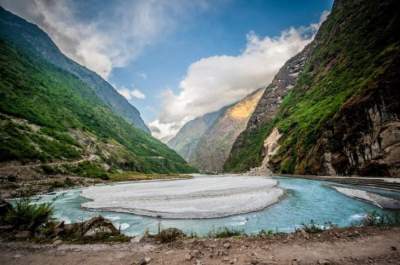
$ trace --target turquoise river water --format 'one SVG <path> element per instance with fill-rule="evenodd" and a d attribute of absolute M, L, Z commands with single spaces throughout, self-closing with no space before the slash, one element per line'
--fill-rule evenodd
<path fill-rule="evenodd" d="M 258 233 L 261 229 L 283 232 L 293 231 L 304 223 L 309 223 L 312 219 L 315 223 L 322 224 L 329 222 L 341 227 L 348 226 L 360 221 L 366 213 L 374 211 L 382 213 L 386 211 L 368 203 L 347 197 L 331 188 L 327 182 L 291 178 L 275 177 L 279 182 L 279 187 L 286 189 L 286 195 L 278 202 L 260 211 L 220 218 L 208 219 L 162 219 L 161 228 L 176 227 L 187 233 L 195 233 L 199 235 L 204 235 L 211 231 L 226 227 L 241 230 L 247 233 Z M 79 222 L 90 218 L 94 216 L 101 215 L 111 220 L 115 226 L 120 228 L 123 233 L 129 235 L 140 235 L 146 230 L 155 232 L 160 221 L 154 218 L 125 213 L 121 213 L 97 210 L 88 210 L 81 207 L 81 203 L 88 201 L 80 195 L 82 189 L 70 189 L 36 197 L 37 202 L 52 202 L 55 210 L 55 217 L 66 222 Z"/>

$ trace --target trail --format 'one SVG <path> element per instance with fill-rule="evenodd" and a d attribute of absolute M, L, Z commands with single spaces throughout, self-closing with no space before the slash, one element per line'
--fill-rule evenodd
<path fill-rule="evenodd" d="M 335 231 L 326 231 L 321 234 L 305 234 L 300 233 L 274 238 L 255 238 L 203 239 L 187 239 L 170 244 L 142 243 L 129 243 L 109 245 L 105 244 L 73 245 L 64 244 L 58 245 L 41 245 L 29 243 L 0 243 L 0 264 L 24 264 L 41 265 L 86 264 L 90 265 L 105 264 L 115 265 L 120 264 L 152 264 L 156 265 L 193 264 L 211 265 L 222 264 L 256 264 L 260 265 L 275 264 L 399 264 L 400 256 L 400 228 L 383 229 L 372 227 L 352 228 Z M 140 263 L 146 258 L 149 263 Z"/>

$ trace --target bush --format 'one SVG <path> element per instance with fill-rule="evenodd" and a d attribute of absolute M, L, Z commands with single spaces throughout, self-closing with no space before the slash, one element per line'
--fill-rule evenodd
<path fill-rule="evenodd" d="M 244 231 L 242 230 L 235 229 L 226 227 L 222 228 L 221 228 L 214 231 L 210 231 L 208 234 L 208 237 L 221 238 L 231 237 L 245 235 Z"/>
<path fill-rule="evenodd" d="M 299 230 L 303 230 L 308 233 L 319 233 L 323 231 L 324 230 L 321 225 L 318 224 L 313 221 L 315 220 L 311 220 L 309 224 L 304 224 L 303 222 L 301 229 Z"/>
<path fill-rule="evenodd" d="M 39 204 L 32 204 L 30 198 L 23 198 L 18 200 L 12 208 L 6 213 L 5 218 L 5 222 L 11 225 L 15 228 L 21 230 L 25 230 L 34 231 L 40 226 L 46 223 L 50 220 L 53 213 L 53 209 L 51 204 L 47 203 Z"/>
<path fill-rule="evenodd" d="M 400 224 L 400 214 L 399 212 L 395 212 L 395 213 L 391 215 L 387 214 L 379 214 L 378 212 L 374 211 L 367 214 L 367 215 L 362 221 L 361 225 L 364 226 L 399 226 Z"/>

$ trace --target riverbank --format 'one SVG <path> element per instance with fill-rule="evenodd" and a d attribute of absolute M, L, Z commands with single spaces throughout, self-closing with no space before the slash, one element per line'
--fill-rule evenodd
<path fill-rule="evenodd" d="M 103 183 L 103 184 L 116 182 L 129 181 L 135 182 L 139 181 L 158 180 L 187 179 L 193 178 L 192 176 L 187 174 L 161 174 L 153 173 L 149 174 L 134 172 L 124 172 L 112 174 L 110 175 L 109 179 L 91 178 L 75 176 L 61 175 L 51 175 L 35 174 L 31 172 L 18 174 L 8 175 L 0 170 L 0 198 L 4 199 L 8 199 L 21 196 L 30 196 L 52 192 L 58 190 L 76 187 L 87 187 Z"/>
<path fill-rule="evenodd" d="M 396 264 L 400 258 L 400 227 L 383 228 L 379 227 L 352 227 L 344 229 L 337 228 L 317 233 L 300 232 L 289 234 L 266 235 L 262 236 L 199 239 L 195 238 L 181 239 L 171 243 L 163 244 L 151 241 L 135 242 L 134 238 L 131 243 L 74 245 L 72 244 L 38 244 L 22 242 L 0 242 L 0 264 L 45 264 L 49 265 L 74 264 L 130 264 L 199 264 L 208 265 L 221 264 L 349 264 Z"/>
<path fill-rule="evenodd" d="M 376 177 L 372 177 L 350 176 L 328 176 L 306 175 L 289 175 L 285 174 L 280 176 L 284 177 L 305 179 L 316 180 L 328 181 L 337 183 L 341 184 L 371 188 L 377 188 L 395 191 L 400 191 L 400 178 Z"/>

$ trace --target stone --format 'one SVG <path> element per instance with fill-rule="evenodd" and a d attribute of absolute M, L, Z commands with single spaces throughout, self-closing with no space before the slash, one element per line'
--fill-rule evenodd
<path fill-rule="evenodd" d="M 133 264 L 136 265 L 146 265 L 150 263 L 151 262 L 151 258 L 149 257 L 144 257 L 140 258 L 136 263 Z"/>
<path fill-rule="evenodd" d="M 62 244 L 62 240 L 58 239 L 54 241 L 53 244 L 53 245 L 57 246 L 61 244 Z"/>
<path fill-rule="evenodd" d="M 397 249 L 395 246 L 391 246 L 391 250 L 394 251 L 398 250 Z"/>
<path fill-rule="evenodd" d="M 330 265 L 331 263 L 327 260 L 322 259 L 317 261 L 319 262 L 316 264 L 323 265 Z"/>
<path fill-rule="evenodd" d="M 86 237 L 94 237 L 100 234 L 105 235 L 103 234 L 110 235 L 118 235 L 119 231 L 115 228 L 111 221 L 106 219 L 101 216 L 97 217 L 94 217 L 87 221 L 82 224 L 83 235 Z"/>
<path fill-rule="evenodd" d="M 224 248 L 228 249 L 232 246 L 231 245 L 228 241 L 227 243 L 224 243 L 223 246 Z"/>
<path fill-rule="evenodd" d="M 189 253 L 188 252 L 185 256 L 185 260 L 188 261 L 189 261 L 193 258 L 191 254 Z"/>

